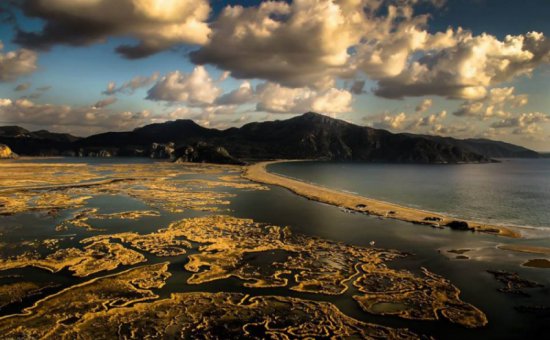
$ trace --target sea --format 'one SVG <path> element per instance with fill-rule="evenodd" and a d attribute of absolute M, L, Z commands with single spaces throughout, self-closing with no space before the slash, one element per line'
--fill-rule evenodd
<path fill-rule="evenodd" d="M 550 233 L 550 157 L 539 159 L 500 159 L 498 163 L 474 164 L 435 165 L 319 162 L 299 162 L 277 163 L 269 166 L 268 171 L 322 186 L 362 195 L 367 197 L 411 207 L 441 213 L 460 218 L 501 225 L 510 225 L 543 230 Z"/>

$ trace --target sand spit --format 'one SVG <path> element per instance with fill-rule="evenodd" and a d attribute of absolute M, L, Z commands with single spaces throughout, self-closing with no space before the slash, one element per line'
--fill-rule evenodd
<path fill-rule="evenodd" d="M 528 253 L 537 254 L 550 255 L 550 248 L 546 247 L 517 244 L 503 244 L 497 246 L 498 249 L 517 252 Z"/>
<path fill-rule="evenodd" d="M 550 261 L 546 259 L 532 259 L 522 264 L 526 267 L 539 268 L 550 268 Z"/>
<path fill-rule="evenodd" d="M 507 227 L 495 225 L 491 225 L 465 220 L 458 221 L 454 218 L 440 214 L 373 199 L 354 194 L 343 192 L 308 183 L 267 172 L 266 167 L 271 164 L 283 162 L 289 162 L 286 160 L 260 162 L 246 167 L 243 173 L 244 177 L 255 182 L 280 186 L 286 188 L 299 195 L 309 199 L 341 207 L 352 211 L 366 213 L 372 215 L 385 217 L 420 224 L 429 225 L 433 227 L 441 227 L 448 226 L 453 229 L 477 231 L 487 233 L 516 238 L 522 238 L 520 233 Z"/>

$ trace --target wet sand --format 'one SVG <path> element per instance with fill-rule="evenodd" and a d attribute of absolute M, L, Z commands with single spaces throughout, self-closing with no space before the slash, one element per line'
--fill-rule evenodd
<path fill-rule="evenodd" d="M 276 161 L 260 162 L 246 167 L 243 173 L 244 177 L 252 181 L 284 187 L 301 196 L 310 199 L 344 208 L 352 211 L 366 213 L 370 215 L 380 216 L 419 224 L 429 225 L 433 227 L 443 227 L 453 222 L 457 222 L 457 219 L 440 214 L 373 199 L 320 186 L 308 183 L 267 172 L 267 166 L 271 164 L 282 162 L 290 162 L 287 160 L 278 160 Z M 470 230 L 516 238 L 521 238 L 521 234 L 513 229 L 502 226 L 485 224 L 473 221 L 465 220 L 461 220 L 458 222 L 466 222 L 467 226 L 466 230 Z M 459 224 L 457 228 L 462 228 L 465 226 Z"/>
<path fill-rule="evenodd" d="M 546 259 L 531 259 L 524 263 L 523 262 L 523 266 L 537 268 L 550 268 L 550 261 Z"/>
<path fill-rule="evenodd" d="M 536 254 L 550 255 L 550 248 L 546 247 L 517 244 L 504 244 L 496 246 L 498 249 L 517 252 Z"/>

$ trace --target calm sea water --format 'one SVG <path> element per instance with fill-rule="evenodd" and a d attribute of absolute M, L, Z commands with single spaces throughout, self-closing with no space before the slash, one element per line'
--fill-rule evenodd
<path fill-rule="evenodd" d="M 409 165 L 319 162 L 298 162 L 274 164 L 269 167 L 269 171 L 328 187 L 360 194 L 369 197 L 427 210 L 449 214 L 458 217 L 500 224 L 507 224 L 550 229 L 550 159 L 503 159 L 500 163 L 447 165 Z"/>

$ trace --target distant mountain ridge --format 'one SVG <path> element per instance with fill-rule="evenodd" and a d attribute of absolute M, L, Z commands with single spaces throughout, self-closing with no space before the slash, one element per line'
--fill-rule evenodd
<path fill-rule="evenodd" d="M 0 142 L 8 145 L 17 153 L 24 155 L 47 155 L 54 154 L 87 156 L 94 155 L 149 156 L 152 143 L 173 143 L 176 149 L 202 142 L 215 146 L 222 147 L 233 157 L 240 159 L 315 159 L 384 162 L 435 163 L 489 162 L 493 158 L 520 157 L 539 157 L 538 153 L 523 147 L 507 143 L 483 139 L 467 139 L 463 140 L 447 137 L 401 133 L 395 134 L 385 130 L 361 126 L 312 112 L 308 113 L 285 120 L 249 123 L 239 128 L 220 130 L 202 127 L 191 120 L 179 120 L 147 125 L 127 132 L 108 132 L 81 138 L 65 134 L 58 134 L 45 131 L 30 132 L 18 127 L 0 127 Z"/>
<path fill-rule="evenodd" d="M 0 128 L 0 143 L 3 143 L 7 145 L 13 150 L 20 155 L 45 156 L 59 155 L 65 150 L 69 150 L 73 142 L 74 143 L 81 138 L 68 134 L 60 133 L 53 133 L 45 130 L 41 130 L 32 132 L 21 127 L 17 126 L 4 126 Z"/>

